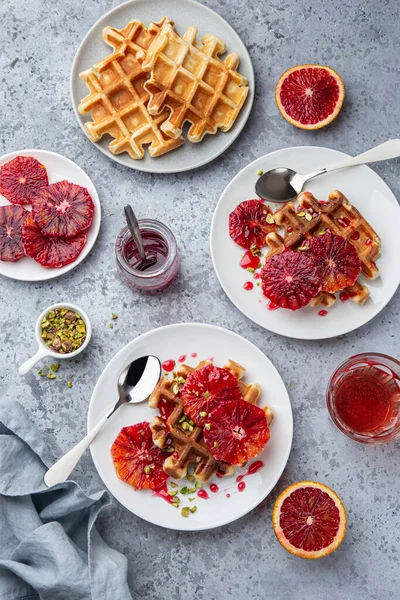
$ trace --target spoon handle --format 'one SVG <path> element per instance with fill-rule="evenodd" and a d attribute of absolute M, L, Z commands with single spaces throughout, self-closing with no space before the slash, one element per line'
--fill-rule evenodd
<path fill-rule="evenodd" d="M 106 414 L 99 422 L 86 436 L 55 463 L 46 473 L 44 477 L 44 481 L 48 487 L 50 487 L 59 483 L 66 481 L 85 451 L 90 445 L 97 434 L 107 421 L 110 415 L 114 410 L 114 406 L 112 410 Z"/>
<path fill-rule="evenodd" d="M 345 159 L 326 168 L 326 172 L 328 172 L 339 169 L 352 166 L 392 159 L 400 156 L 400 139 L 392 139 L 373 148 L 355 157 Z"/>
<path fill-rule="evenodd" d="M 125 215 L 128 227 L 132 235 L 139 252 L 141 260 L 144 261 L 146 260 L 146 256 L 144 248 L 141 234 L 138 222 L 134 212 L 130 205 L 126 205 L 124 208 Z"/>

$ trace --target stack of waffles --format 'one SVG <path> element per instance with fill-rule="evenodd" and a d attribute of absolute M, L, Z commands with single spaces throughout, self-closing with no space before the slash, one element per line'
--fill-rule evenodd
<path fill-rule="evenodd" d="M 379 275 L 379 270 L 375 262 L 380 252 L 381 242 L 380 238 L 363 216 L 347 199 L 340 191 L 336 190 L 329 194 L 328 202 L 320 202 L 309 192 L 302 192 L 297 198 L 299 205 L 297 210 L 292 202 L 286 203 L 273 214 L 273 220 L 278 226 L 283 228 L 282 235 L 275 232 L 268 234 L 266 240 L 269 247 L 266 257 L 282 253 L 285 249 L 298 250 L 306 240 L 328 229 L 334 234 L 344 237 L 355 246 L 361 263 L 361 273 L 370 280 L 376 279 Z M 358 304 L 363 304 L 370 294 L 368 288 L 357 280 L 355 284 L 343 290 L 347 297 Z M 312 306 L 322 305 L 330 307 L 336 302 L 336 295 L 322 290 L 311 302 Z"/>
<path fill-rule="evenodd" d="M 195 368 L 182 364 L 171 379 L 166 376 L 162 378 L 149 399 L 149 407 L 159 410 L 163 414 L 163 404 L 172 404 L 172 409 L 165 419 L 156 416 L 150 424 L 153 440 L 156 446 L 162 449 L 172 450 L 164 463 L 164 471 L 170 476 L 176 479 L 184 478 L 188 473 L 189 466 L 194 466 L 194 478 L 201 483 L 207 482 L 215 473 L 220 477 L 234 474 L 235 467 L 214 458 L 204 441 L 203 428 L 194 425 L 184 428 L 185 417 L 182 399 L 178 389 L 190 374 L 213 362 L 204 359 Z M 251 404 L 257 405 L 262 390 L 258 384 L 252 384 L 246 385 L 243 380 L 245 369 L 236 362 L 229 360 L 224 368 L 236 377 L 242 397 Z M 264 407 L 268 426 L 274 417 L 271 407 Z"/>
<path fill-rule="evenodd" d="M 90 113 L 92 121 L 85 123 L 85 129 L 91 141 L 96 142 L 106 134 L 114 138 L 108 147 L 113 154 L 127 152 L 134 159 L 142 159 L 145 152 L 143 146 L 148 145 L 149 156 L 158 157 L 184 144 L 183 127 L 187 121 L 191 124 L 187 137 L 190 142 L 200 142 L 206 134 L 216 134 L 218 130 L 227 131 L 232 127 L 248 94 L 247 80 L 236 71 L 239 61 L 238 53 L 231 53 L 222 61 L 219 57 L 226 52 L 225 42 L 210 33 L 197 42 L 197 27 L 189 27 L 182 38 L 175 30 L 173 22 L 165 16 L 161 21 L 152 23 L 147 27 L 138 20 L 131 21 L 123 30 L 107 27 L 103 30 L 103 40 L 113 48 L 113 53 L 79 75 L 89 89 L 89 93 L 80 103 L 78 109 L 81 114 Z"/>

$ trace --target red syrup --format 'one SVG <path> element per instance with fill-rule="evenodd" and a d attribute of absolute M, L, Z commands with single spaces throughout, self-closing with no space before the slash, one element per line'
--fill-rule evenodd
<path fill-rule="evenodd" d="M 158 407 L 159 412 L 162 420 L 166 423 L 166 422 L 168 418 L 172 413 L 176 406 L 174 402 L 166 400 L 164 397 L 159 404 Z"/>
<path fill-rule="evenodd" d="M 252 282 L 248 281 L 243 284 L 243 289 L 247 291 L 249 291 L 253 289 L 254 288 L 254 284 Z"/>
<path fill-rule="evenodd" d="M 201 489 L 197 492 L 197 496 L 204 499 L 208 499 L 209 497 L 209 496 L 206 490 L 202 489 Z"/>
<path fill-rule="evenodd" d="M 357 231 L 353 231 L 350 236 L 351 239 L 356 241 L 357 240 L 360 238 L 360 233 Z"/>
<path fill-rule="evenodd" d="M 319 204 L 323 206 L 324 206 L 328 205 L 328 201 L 323 200 L 319 200 Z"/>
<path fill-rule="evenodd" d="M 246 473 L 240 475 L 236 478 L 236 482 L 241 482 L 246 476 L 254 474 L 260 470 L 264 465 L 263 461 L 259 460 L 251 464 L 248 469 Z"/>
<path fill-rule="evenodd" d="M 167 486 L 165 482 L 164 486 L 156 490 L 153 490 L 152 493 L 153 496 L 160 497 L 162 498 L 169 503 L 172 504 L 173 500 L 173 497 L 168 494 Z"/>
<path fill-rule="evenodd" d="M 339 419 L 351 430 L 361 434 L 365 434 L 384 429 L 390 422 L 393 407 L 399 398 L 399 385 L 395 374 L 390 375 L 379 368 L 376 364 L 372 363 L 371 365 L 354 368 L 345 373 L 337 385 L 335 391 L 335 409 Z"/>
<path fill-rule="evenodd" d="M 339 296 L 340 300 L 344 303 L 348 301 L 350 298 L 349 294 L 345 292 L 341 292 Z"/>
<path fill-rule="evenodd" d="M 230 498 L 231 496 L 228 492 L 226 495 L 226 498 Z"/>
<path fill-rule="evenodd" d="M 256 272 L 255 274 L 254 272 L 253 278 L 256 279 L 260 279 L 260 273 Z"/>
<path fill-rule="evenodd" d="M 245 490 L 246 486 L 245 482 L 243 481 L 241 481 L 238 485 L 238 490 L 239 492 L 243 492 Z"/>
<path fill-rule="evenodd" d="M 254 269 L 258 268 L 259 262 L 260 264 L 260 260 L 259 256 L 253 255 L 253 253 L 249 250 L 247 250 L 240 262 L 240 266 L 245 269 L 251 268 Z"/>
<path fill-rule="evenodd" d="M 141 234 L 143 242 L 143 246 L 146 254 L 149 258 L 155 258 L 155 263 L 148 267 L 147 268 L 145 263 L 141 260 L 139 252 L 133 239 L 128 242 L 125 247 L 125 258 L 130 267 L 134 269 L 148 273 L 154 272 L 160 269 L 165 263 L 167 259 L 169 251 L 168 245 L 163 237 L 156 232 L 151 230 L 141 229 Z"/>
<path fill-rule="evenodd" d="M 342 227 L 348 227 L 350 224 L 350 220 L 346 217 L 342 217 L 344 218 L 338 217 L 337 220 L 338 224 Z"/>
<path fill-rule="evenodd" d="M 328 311 L 324 310 L 320 310 L 318 313 L 319 316 L 324 317 L 328 315 Z"/>
<path fill-rule="evenodd" d="M 210 485 L 210 491 L 214 493 L 217 493 L 219 490 L 219 488 L 217 484 L 213 483 L 211 484 Z"/>
<path fill-rule="evenodd" d="M 279 307 L 279 306 L 275 304 L 271 301 L 267 304 L 267 309 L 273 311 L 273 310 L 277 310 Z"/>
<path fill-rule="evenodd" d="M 370 246 L 373 242 L 374 241 L 370 238 L 369 238 L 365 241 L 365 245 L 368 246 Z"/>
<path fill-rule="evenodd" d="M 164 371 L 168 372 L 172 372 L 174 370 L 175 366 L 175 361 L 171 359 L 162 363 L 162 367 Z"/>
<path fill-rule="evenodd" d="M 178 358 L 178 362 L 181 363 L 183 363 L 186 359 L 186 355 L 184 354 L 182 355 Z"/>
<path fill-rule="evenodd" d="M 194 358 L 198 357 L 197 356 L 197 354 L 198 353 L 195 352 L 191 353 L 191 357 Z"/>

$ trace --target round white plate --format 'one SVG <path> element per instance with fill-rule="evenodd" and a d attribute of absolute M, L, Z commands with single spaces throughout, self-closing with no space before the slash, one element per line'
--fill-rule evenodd
<path fill-rule="evenodd" d="M 111 53 L 112 49 L 102 40 L 102 29 L 107 26 L 122 28 L 134 19 L 139 19 L 146 24 L 157 21 L 166 15 L 174 21 L 176 30 L 182 35 L 188 27 L 194 25 L 198 27 L 198 40 L 208 33 L 218 36 L 226 43 L 228 53 L 237 52 L 240 57 L 239 72 L 247 78 L 249 83 L 249 94 L 231 130 L 225 133 L 219 131 L 216 135 L 206 135 L 200 143 L 193 144 L 187 140 L 182 146 L 160 157 L 152 158 L 146 152 L 143 160 L 134 160 L 126 153 L 115 155 L 110 152 L 108 147 L 112 139 L 107 135 L 94 144 L 99 150 L 115 161 L 125 166 L 141 171 L 157 173 L 175 173 L 197 168 L 213 160 L 230 146 L 244 127 L 250 113 L 254 96 L 254 72 L 248 51 L 238 35 L 222 17 L 207 7 L 192 0 L 134 0 L 116 7 L 107 13 L 94 24 L 81 43 L 74 60 L 71 71 L 70 88 L 72 103 L 78 121 L 83 130 L 84 123 L 90 119 L 90 115 L 80 115 L 77 109 L 80 102 L 88 93 L 88 89 L 79 77 L 79 73 L 91 67 L 97 62 Z"/>
<path fill-rule="evenodd" d="M 96 240 L 100 228 L 101 216 L 101 208 L 97 192 L 92 181 L 84 171 L 75 163 L 69 159 L 54 152 L 35 149 L 28 149 L 10 153 L 0 158 L 0 167 L 17 156 L 32 156 L 42 163 L 47 169 L 49 183 L 54 183 L 65 179 L 88 189 L 95 206 L 95 210 L 92 224 L 87 233 L 87 241 L 78 258 L 72 263 L 60 268 L 45 268 L 31 258 L 24 257 L 16 263 L 0 261 L 0 274 L 16 280 L 27 281 L 40 281 L 52 279 L 60 276 L 75 268 L 88 255 Z M 0 195 L 0 206 L 10 204 L 4 197 Z M 31 205 L 25 205 L 24 209 L 31 210 Z"/>
<path fill-rule="evenodd" d="M 225 189 L 216 207 L 211 228 L 211 254 L 215 270 L 222 287 L 230 299 L 240 311 L 253 321 L 272 332 L 297 339 L 324 339 L 345 334 L 364 325 L 380 312 L 393 296 L 400 282 L 400 271 L 398 264 L 400 253 L 400 207 L 392 192 L 380 177 L 368 166 L 359 166 L 327 174 L 310 181 L 305 188 L 320 199 L 326 199 L 331 190 L 339 189 L 368 221 L 382 239 L 381 256 L 376 260 L 382 277 L 372 281 L 360 276 L 360 281 L 368 286 L 371 296 L 362 307 L 350 301 L 343 303 L 338 299 L 325 317 L 318 316 L 320 308 L 306 307 L 294 312 L 282 309 L 272 311 L 267 309 L 267 300 L 262 296 L 261 288 L 256 286 L 249 292 L 242 288 L 246 281 L 253 280 L 251 274 L 239 266 L 240 258 L 244 251 L 230 239 L 228 227 L 229 213 L 242 201 L 256 197 L 255 186 L 258 170 L 265 172 L 275 167 L 289 167 L 301 173 L 313 172 L 349 155 L 328 148 L 307 146 L 283 149 L 259 158 L 240 171 Z M 272 205 L 273 210 L 279 205 Z"/>
<path fill-rule="evenodd" d="M 271 426 L 271 439 L 258 458 L 264 462 L 264 467 L 255 474 L 245 477 L 246 488 L 242 493 L 237 490 L 236 476 L 214 479 L 220 488 L 217 494 L 210 492 L 208 483 L 204 487 L 211 497 L 207 500 L 198 498 L 192 503 L 197 505 L 197 512 L 188 518 L 181 517 L 180 512 L 161 498 L 153 496 L 151 491 L 137 491 L 117 477 L 110 454 L 111 445 L 122 427 L 146 420 L 151 421 L 157 413 L 145 403 L 123 406 L 97 436 L 91 447 L 92 458 L 99 474 L 106 486 L 119 502 L 136 515 L 154 524 L 171 529 L 190 531 L 208 529 L 226 524 L 246 514 L 256 506 L 270 493 L 285 468 L 291 448 L 293 427 L 292 413 L 289 397 L 282 379 L 268 358 L 250 342 L 236 334 L 218 327 L 202 324 L 182 323 L 159 328 L 142 335 L 123 348 L 108 364 L 99 378 L 90 402 L 88 417 L 88 431 L 92 428 L 107 410 L 117 399 L 117 380 L 120 373 L 131 361 L 144 355 L 155 354 L 162 362 L 168 359 L 177 360 L 184 353 L 187 357 L 185 363 L 195 366 L 200 360 L 213 357 L 216 366 L 223 366 L 229 358 L 236 361 L 247 369 L 245 381 L 260 384 L 262 389 L 260 405 L 271 405 L 276 413 Z M 181 507 L 189 504 L 187 497 L 181 496 Z M 182 480 L 180 484 L 192 486 L 187 480 Z M 196 353 L 198 357 L 192 357 L 191 353 Z M 247 470 L 241 469 L 238 474 Z"/>

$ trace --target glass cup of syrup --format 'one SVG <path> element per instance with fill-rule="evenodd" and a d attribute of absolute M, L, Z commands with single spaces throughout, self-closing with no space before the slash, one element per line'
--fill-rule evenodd
<path fill-rule="evenodd" d="M 171 230 L 161 222 L 150 219 L 139 219 L 138 222 L 147 259 L 143 264 L 134 240 L 127 226 L 122 229 L 116 241 L 115 251 L 118 271 L 122 279 L 131 289 L 149 293 L 159 293 L 167 289 L 177 279 L 179 268 L 179 256 L 175 238 Z"/>
<path fill-rule="evenodd" d="M 356 441 L 368 444 L 374 444 L 390 442 L 400 437 L 400 361 L 385 355 L 377 353 L 362 353 L 348 359 L 339 366 L 333 374 L 328 385 L 327 396 L 327 405 L 330 416 L 335 425 L 346 435 Z"/>

